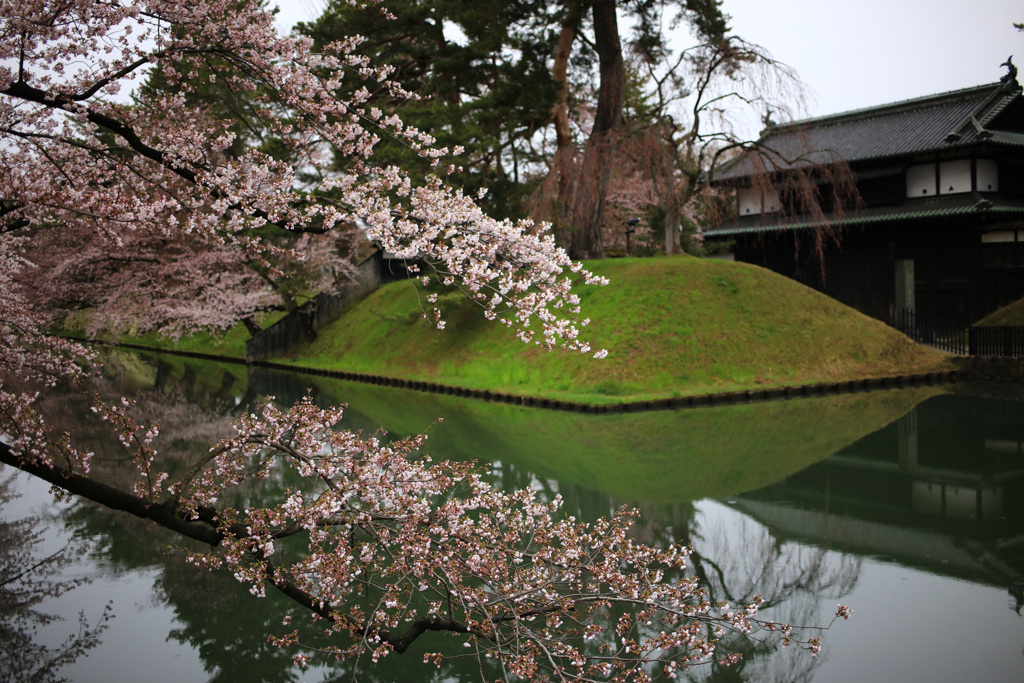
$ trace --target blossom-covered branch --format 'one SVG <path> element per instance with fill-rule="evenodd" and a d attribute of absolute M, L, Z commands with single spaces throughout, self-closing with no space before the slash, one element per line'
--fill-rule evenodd
<path fill-rule="evenodd" d="M 255 3 L 219 1 L 190 4 L 161 0 L 114 2 L 31 2 L 28 12 L 11 8 L 1 20 L 0 77 L 0 193 L 7 223 L 31 230 L 54 224 L 82 225 L 116 240 L 124 230 L 195 233 L 258 253 L 269 247 L 254 231 L 270 223 L 292 230 L 326 231 L 368 225 L 367 236 L 395 254 L 423 262 L 463 285 L 485 308 L 523 329 L 534 323 L 549 334 L 524 333 L 524 339 L 583 350 L 589 348 L 571 331 L 578 326 L 578 302 L 562 272 L 571 262 L 530 224 L 491 220 L 471 200 L 433 176 L 416 183 L 397 166 L 375 167 L 372 152 L 381 135 L 399 139 L 420 154 L 438 160 L 449 150 L 431 148 L 432 138 L 365 104 L 367 88 L 341 92 L 344 75 L 356 72 L 368 83 L 404 93 L 387 79 L 387 69 L 373 69 L 356 51 L 360 38 L 335 42 L 320 54 L 311 53 L 309 39 L 278 37 L 271 18 Z M 246 97 L 264 127 L 288 152 L 276 157 L 252 146 L 239 157 L 223 153 L 235 141 L 230 122 L 189 104 L 201 77 L 221 81 Z M 163 87 L 138 90 L 128 105 L 113 98 L 149 72 L 158 72 Z"/>

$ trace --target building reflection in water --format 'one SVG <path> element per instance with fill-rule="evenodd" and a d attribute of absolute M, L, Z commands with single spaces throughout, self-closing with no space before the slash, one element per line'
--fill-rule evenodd
<path fill-rule="evenodd" d="M 931 398 L 895 422 L 816 464 L 769 487 L 734 498 L 730 506 L 762 522 L 781 537 L 888 560 L 936 574 L 1002 587 L 1012 595 L 1012 608 L 1020 614 L 1024 595 L 1024 414 L 1019 403 L 969 396 L 945 395 Z"/>

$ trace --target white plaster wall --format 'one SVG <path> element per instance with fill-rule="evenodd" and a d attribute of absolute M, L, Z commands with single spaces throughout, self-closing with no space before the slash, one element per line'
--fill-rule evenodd
<path fill-rule="evenodd" d="M 760 213 L 760 200 L 759 193 L 752 188 L 740 188 L 738 191 L 738 211 L 740 216 L 755 215 Z"/>
<path fill-rule="evenodd" d="M 739 188 L 738 193 L 738 211 L 740 216 L 753 215 L 777 212 L 782 208 L 778 191 L 772 189 L 750 188 Z"/>
<path fill-rule="evenodd" d="M 998 191 L 998 173 L 996 161 L 989 159 L 978 159 L 976 163 L 977 181 L 977 188 L 979 192 L 994 192 Z"/>
<path fill-rule="evenodd" d="M 939 184 L 940 194 L 953 194 L 971 192 L 971 163 L 969 159 L 953 161 L 943 162 L 939 165 L 940 186 Z"/>
<path fill-rule="evenodd" d="M 935 164 L 926 164 L 909 167 L 906 174 L 906 186 L 908 198 L 927 196 L 933 196 L 936 194 L 935 175 Z"/>

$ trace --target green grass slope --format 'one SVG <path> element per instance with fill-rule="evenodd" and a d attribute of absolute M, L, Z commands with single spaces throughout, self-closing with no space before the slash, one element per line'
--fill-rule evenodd
<path fill-rule="evenodd" d="M 1020 326 L 1024 325 L 1024 299 L 1020 299 L 994 312 L 977 323 L 976 326 Z"/>
<path fill-rule="evenodd" d="M 615 401 L 850 379 L 948 369 L 948 359 L 919 346 L 892 329 L 810 289 L 761 268 L 745 264 L 688 257 L 652 259 L 621 259 L 587 263 L 587 267 L 612 281 L 607 287 L 584 287 L 579 290 L 584 313 L 594 321 L 583 333 L 595 349 L 608 348 L 610 357 L 599 362 L 586 355 L 546 350 L 520 343 L 506 327 L 486 322 L 477 306 L 457 293 L 441 294 L 440 303 L 448 326 L 441 332 L 424 319 L 412 284 L 405 282 L 386 285 L 349 309 L 311 344 L 280 360 L 306 366 L 369 373 L 528 395 L 595 402 Z"/>

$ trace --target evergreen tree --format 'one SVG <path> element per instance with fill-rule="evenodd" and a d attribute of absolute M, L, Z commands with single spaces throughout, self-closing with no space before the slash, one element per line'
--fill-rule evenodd
<path fill-rule="evenodd" d="M 486 188 L 483 204 L 496 216 L 517 218 L 525 215 L 529 179 L 544 156 L 535 139 L 550 123 L 555 90 L 547 63 L 556 40 L 552 28 L 560 8 L 538 0 L 480 0 L 476 2 L 403 0 L 387 3 L 394 14 L 360 10 L 341 0 L 332 0 L 319 20 L 297 26 L 298 32 L 313 39 L 318 50 L 345 36 L 355 34 L 367 37 L 359 49 L 376 64 L 386 64 L 394 70 L 390 76 L 408 92 L 400 94 L 383 88 L 369 94 L 372 103 L 387 114 L 399 114 L 406 123 L 432 135 L 440 146 L 468 148 L 454 162 L 463 168 L 454 178 L 470 194 Z M 428 163 L 401 140 L 384 139 L 374 155 L 384 163 L 396 163 L 410 170 L 425 170 Z"/>

